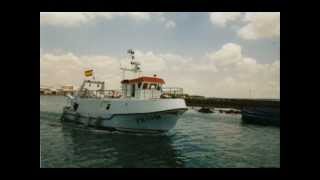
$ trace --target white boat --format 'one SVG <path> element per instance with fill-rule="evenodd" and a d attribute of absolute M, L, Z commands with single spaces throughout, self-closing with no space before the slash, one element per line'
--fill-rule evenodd
<path fill-rule="evenodd" d="M 166 132 L 174 128 L 179 118 L 187 109 L 184 99 L 174 99 L 160 98 L 163 93 L 162 88 L 165 83 L 163 79 L 159 78 L 155 75 L 151 77 L 147 76 L 140 76 L 141 71 L 138 62 L 134 61 L 134 53 L 131 49 L 128 52 L 132 58 L 131 61 L 132 68 L 120 68 L 123 72 L 123 79 L 121 82 L 121 94 L 116 91 L 104 90 L 104 81 L 88 80 L 84 80 L 83 84 L 75 96 L 68 96 L 69 103 L 63 110 L 62 121 L 69 121 L 100 129 L 148 133 L 161 133 Z M 125 79 L 125 71 L 130 71 L 139 75 L 132 79 Z M 96 90 L 88 90 L 94 86 L 96 86 Z"/>

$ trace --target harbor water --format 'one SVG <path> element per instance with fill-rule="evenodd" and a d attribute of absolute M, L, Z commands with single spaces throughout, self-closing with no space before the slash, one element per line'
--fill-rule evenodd
<path fill-rule="evenodd" d="M 230 168 L 245 167 L 243 168 L 268 167 L 280 167 L 280 127 L 274 127 L 244 124 L 241 122 L 241 115 L 237 114 L 226 114 L 217 112 L 210 114 L 206 114 L 200 113 L 191 108 L 179 119 L 175 128 L 168 133 L 161 135 L 131 134 L 125 133 L 103 131 L 68 123 L 63 125 L 60 121 L 62 109 L 66 102 L 65 96 L 40 96 L 40 166 L 45 168 L 58 167 L 95 167 L 126 168 L 137 167 L 146 168 L 150 167 L 155 168 L 213 168 L 217 167 Z"/>

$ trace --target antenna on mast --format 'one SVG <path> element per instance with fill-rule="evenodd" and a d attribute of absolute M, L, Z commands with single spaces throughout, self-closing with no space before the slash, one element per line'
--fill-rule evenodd
<path fill-rule="evenodd" d="M 127 52 L 131 58 L 133 62 L 134 58 L 134 51 L 131 49 L 130 48 Z"/>
<path fill-rule="evenodd" d="M 140 66 L 139 68 L 140 64 L 140 63 L 136 61 L 134 61 L 135 57 L 134 54 L 135 54 L 133 50 L 131 49 L 130 49 L 126 52 L 129 54 L 131 61 L 130 63 L 133 67 L 134 65 L 134 67 L 130 69 L 128 68 L 122 68 L 124 67 L 119 68 L 123 71 L 123 80 L 125 77 L 125 71 L 130 71 L 136 73 L 140 73 L 141 71 Z"/>

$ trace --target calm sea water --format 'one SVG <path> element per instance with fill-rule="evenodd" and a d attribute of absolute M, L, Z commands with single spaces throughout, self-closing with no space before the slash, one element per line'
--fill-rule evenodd
<path fill-rule="evenodd" d="M 40 129 L 41 167 L 150 167 L 189 167 L 193 168 L 220 167 L 280 167 L 280 129 L 276 127 L 269 127 L 241 124 L 241 115 L 233 115 L 221 114 L 217 112 L 212 114 L 203 114 L 196 111 L 197 110 L 190 109 L 179 119 L 175 129 L 164 135 L 150 135 L 118 133 L 112 133 L 100 130 L 89 129 L 78 125 L 70 124 L 62 124 L 59 120 L 61 114 L 62 108 L 66 102 L 64 97 L 52 96 L 40 96 Z"/>

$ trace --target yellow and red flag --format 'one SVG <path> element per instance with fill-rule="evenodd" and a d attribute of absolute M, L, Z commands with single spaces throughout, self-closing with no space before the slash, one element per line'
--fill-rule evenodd
<path fill-rule="evenodd" d="M 86 70 L 85 72 L 85 76 L 88 77 L 93 76 L 93 70 Z"/>

